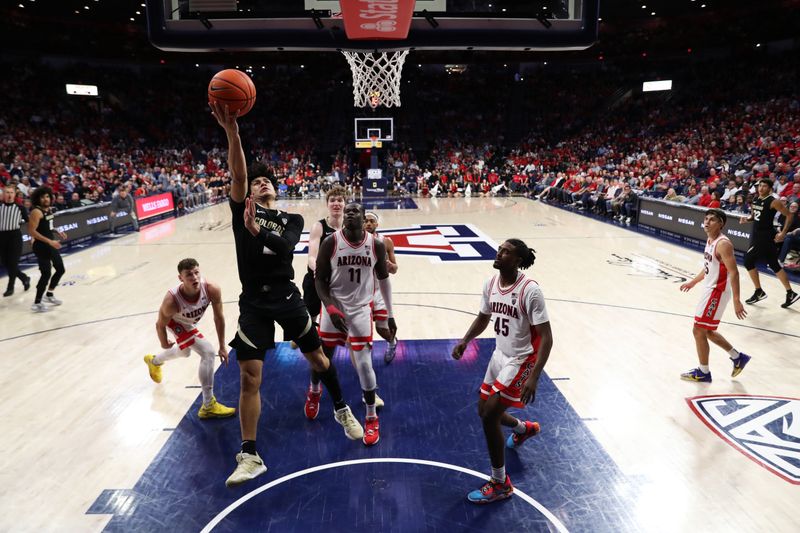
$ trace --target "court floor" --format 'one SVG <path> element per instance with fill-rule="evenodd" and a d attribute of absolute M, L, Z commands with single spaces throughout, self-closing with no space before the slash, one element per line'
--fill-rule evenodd
<path fill-rule="evenodd" d="M 266 357 L 258 447 L 270 471 L 235 491 L 224 488 L 239 444 L 238 420 L 198 420 L 197 358 L 169 361 L 159 386 L 150 380 L 142 356 L 157 350 L 156 311 L 165 291 L 177 282 L 177 261 L 195 256 L 205 276 L 222 286 L 228 338 L 236 330 L 238 285 L 228 206 L 219 205 L 66 255 L 66 273 L 57 294 L 65 303 L 46 314 L 31 314 L 32 292 L 18 292 L 0 303 L 0 385 L 4 404 L 0 441 L 0 531 L 449 531 L 476 531 L 495 526 L 510 531 L 623 531 L 794 532 L 800 527 L 797 503 L 800 499 L 800 308 L 780 309 L 784 291 L 773 276 L 761 276 L 769 298 L 747 309 L 749 317 L 739 322 L 728 308 L 719 331 L 754 360 L 738 378 L 731 378 L 728 356 L 714 346 L 711 353 L 712 384 L 680 382 L 677 375 L 697 364 L 691 326 L 699 289 L 683 294 L 677 287 L 700 271 L 701 252 L 525 199 L 428 199 L 379 206 L 380 226 L 397 244 L 400 270 L 392 279 L 400 345 L 395 362 L 383 364 L 384 343 L 376 342 L 374 357 L 380 392 L 387 405 L 381 416 L 381 442 L 372 449 L 346 439 L 330 414 L 330 400 L 324 397 L 319 420 L 307 422 L 302 413 L 307 368 L 302 356 L 283 343 Z M 493 249 L 510 236 L 523 239 L 537 251 L 537 261 L 527 274 L 539 282 L 546 298 L 555 342 L 535 403 L 519 415 L 541 421 L 543 433 L 507 455 L 507 467 L 518 493 L 510 501 L 475 508 L 464 500 L 490 470 L 476 408 L 476 392 L 492 349 L 490 328 L 460 362 L 448 357 L 453 344 L 464 334 L 478 308 L 483 280 L 492 275 Z M 238 370 L 234 363 L 216 370 L 216 396 L 225 404 L 238 403 Z M 336 358 L 348 402 L 363 420 L 356 375 L 342 352 Z M 307 228 L 325 212 L 322 200 L 281 202 L 284 208 L 304 214 Z M 210 310 L 199 328 L 216 343 Z M 753 291 L 745 270 L 739 267 L 743 296 Z M 297 252 L 295 262 L 298 283 L 307 257 Z"/>

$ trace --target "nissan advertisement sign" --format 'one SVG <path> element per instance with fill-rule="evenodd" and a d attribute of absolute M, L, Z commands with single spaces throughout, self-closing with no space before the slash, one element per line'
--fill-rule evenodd
<path fill-rule="evenodd" d="M 686 237 L 706 242 L 707 236 L 703 228 L 703 222 L 707 208 L 692 206 L 645 197 L 639 197 L 639 225 L 669 232 L 678 236 Z M 745 252 L 748 248 L 752 223 L 740 224 L 738 219 L 743 215 L 725 212 L 728 216 L 723 232 L 731 241 L 736 251 Z"/>
<path fill-rule="evenodd" d="M 104 204 L 72 209 L 61 212 L 56 212 L 53 221 L 53 229 L 67 234 L 66 242 L 79 240 L 104 231 L 108 231 L 110 227 L 110 204 Z M 27 225 L 22 225 L 23 246 L 22 255 L 32 253 L 32 240 L 29 234 Z M 117 226 L 131 222 L 130 214 L 120 210 L 115 217 L 118 219 Z"/>

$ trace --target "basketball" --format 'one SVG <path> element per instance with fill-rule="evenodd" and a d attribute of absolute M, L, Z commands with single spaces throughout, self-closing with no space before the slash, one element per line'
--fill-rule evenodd
<path fill-rule="evenodd" d="M 238 116 L 242 116 L 248 113 L 252 108 L 254 104 L 256 96 L 256 91 L 252 79 L 245 73 L 235 69 L 227 69 L 219 72 L 213 77 L 208 86 L 208 96 L 209 102 L 218 102 L 229 107 L 230 112 L 238 112 Z"/>

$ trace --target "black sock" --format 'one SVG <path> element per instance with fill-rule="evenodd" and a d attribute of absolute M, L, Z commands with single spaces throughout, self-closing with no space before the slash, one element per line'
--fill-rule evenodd
<path fill-rule="evenodd" d="M 256 441 L 252 440 L 244 440 L 241 445 L 241 452 L 246 453 L 253 455 L 257 455 L 256 446 Z"/>
<path fill-rule="evenodd" d="M 46 293 L 46 296 L 51 297 L 53 297 L 53 293 L 52 290 L 48 290 Z"/>
<path fill-rule="evenodd" d="M 373 405 L 375 402 L 376 390 L 374 389 L 370 391 L 363 390 L 363 396 L 364 400 L 367 405 Z"/>
<path fill-rule="evenodd" d="M 346 404 L 343 399 L 340 385 L 339 383 L 336 368 L 331 360 L 328 370 L 319 373 L 320 379 L 330 395 L 336 410 L 346 407 Z"/>

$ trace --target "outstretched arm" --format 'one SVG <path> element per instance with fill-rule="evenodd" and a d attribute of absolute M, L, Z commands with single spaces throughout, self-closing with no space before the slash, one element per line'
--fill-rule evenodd
<path fill-rule="evenodd" d="M 461 358 L 469 342 L 470 342 L 484 331 L 488 325 L 491 319 L 491 315 L 479 313 L 473 321 L 467 332 L 459 343 L 452 349 L 452 357 L 457 360 Z"/>
<path fill-rule="evenodd" d="M 231 199 L 238 203 L 243 203 L 247 192 L 247 171 L 245 154 L 242 147 L 237 120 L 238 112 L 230 112 L 228 106 L 217 101 L 218 102 L 209 102 L 213 115 L 219 124 L 225 130 L 228 142 L 228 165 L 231 176 Z"/>
<path fill-rule="evenodd" d="M 681 285 L 680 288 L 681 291 L 686 292 L 693 288 L 696 284 L 703 280 L 705 276 L 705 266 L 693 279 L 688 282 Z"/>

